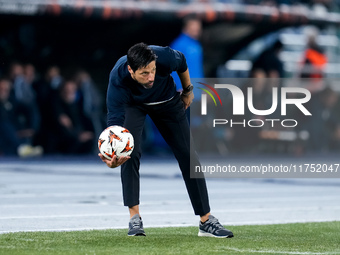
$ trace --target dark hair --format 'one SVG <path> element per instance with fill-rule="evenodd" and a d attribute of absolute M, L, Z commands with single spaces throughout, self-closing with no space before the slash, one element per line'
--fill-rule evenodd
<path fill-rule="evenodd" d="M 284 46 L 282 42 L 278 39 L 279 40 L 276 40 L 272 47 L 273 50 L 281 50 L 283 47 Z"/>
<path fill-rule="evenodd" d="M 128 50 L 127 57 L 127 62 L 128 64 L 134 72 L 140 68 L 146 67 L 148 65 L 153 61 L 155 61 L 157 58 L 156 54 L 149 48 L 147 44 L 143 43 L 138 43 L 133 46 Z"/>
<path fill-rule="evenodd" d="M 201 23 L 203 22 L 199 19 L 193 16 L 188 16 L 184 18 L 182 22 L 183 26 L 182 24 L 182 27 L 186 27 L 191 21 L 196 21 Z"/>

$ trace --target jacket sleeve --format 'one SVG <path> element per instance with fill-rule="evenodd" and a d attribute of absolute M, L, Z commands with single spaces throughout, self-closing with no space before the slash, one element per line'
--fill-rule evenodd
<path fill-rule="evenodd" d="M 107 126 L 118 125 L 118 126 L 122 126 L 124 125 L 125 115 L 125 108 L 127 105 L 129 101 L 129 91 L 120 86 L 115 86 L 115 82 L 117 82 L 116 80 L 110 77 L 107 94 Z"/>
<path fill-rule="evenodd" d="M 188 67 L 187 64 L 186 59 L 183 53 L 177 50 L 172 49 L 169 47 L 168 46 L 169 55 L 171 59 L 171 61 L 169 61 L 171 64 L 171 71 L 177 71 L 181 73 L 182 73 L 186 71 Z"/>

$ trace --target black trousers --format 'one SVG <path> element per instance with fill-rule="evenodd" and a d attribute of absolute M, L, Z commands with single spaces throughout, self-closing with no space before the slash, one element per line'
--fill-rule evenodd
<path fill-rule="evenodd" d="M 190 155 L 192 165 L 199 165 L 199 161 L 196 153 L 190 145 L 190 138 L 191 134 L 187 118 L 179 94 L 177 94 L 174 98 L 167 102 L 155 105 L 138 105 L 128 106 L 126 110 L 124 127 L 128 129 L 134 137 L 135 147 L 130 159 L 121 166 L 121 175 L 124 205 L 131 207 L 139 204 L 140 184 L 140 177 L 139 173 L 141 152 L 141 139 L 145 118 L 147 114 L 149 115 L 172 150 L 178 162 L 195 214 L 200 216 L 204 215 L 210 211 L 208 196 L 205 179 L 203 178 L 190 178 Z"/>

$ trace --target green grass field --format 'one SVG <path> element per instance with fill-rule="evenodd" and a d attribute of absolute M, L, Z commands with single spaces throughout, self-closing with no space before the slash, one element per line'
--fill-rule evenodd
<path fill-rule="evenodd" d="M 66 232 L 24 232 L 4 234 L 0 235 L 0 255 L 33 254 L 92 254 L 113 254 L 117 255 L 124 254 L 226 254 L 340 254 L 340 222 L 325 222 L 321 223 L 307 223 L 268 225 L 234 226 L 229 228 L 234 232 L 235 238 L 221 239 L 197 236 L 198 227 L 145 228 L 148 237 L 127 237 L 127 229 L 119 230 L 101 230 Z"/>

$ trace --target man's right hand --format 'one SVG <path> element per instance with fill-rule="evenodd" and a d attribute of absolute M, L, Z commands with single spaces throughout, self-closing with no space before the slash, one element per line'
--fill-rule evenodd
<path fill-rule="evenodd" d="M 104 157 L 100 152 L 98 155 L 105 164 L 110 168 L 115 168 L 121 165 L 127 161 L 127 160 L 131 158 L 130 156 L 121 157 L 113 156 L 111 160 Z"/>
<path fill-rule="evenodd" d="M 190 106 L 194 98 L 194 95 L 192 91 L 188 94 L 181 93 L 181 99 L 183 103 L 185 110 Z"/>

